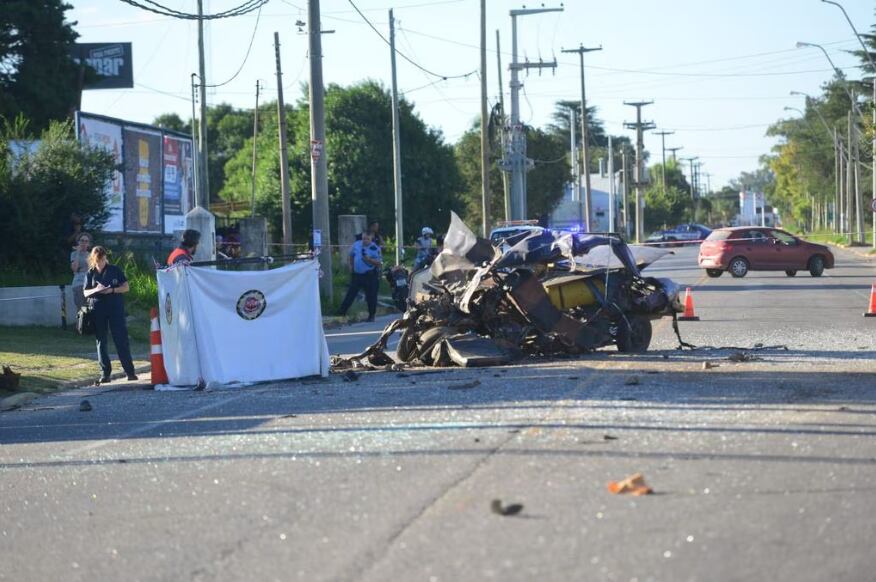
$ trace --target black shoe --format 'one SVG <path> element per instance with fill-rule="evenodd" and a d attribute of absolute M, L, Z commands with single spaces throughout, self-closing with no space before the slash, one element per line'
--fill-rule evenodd
<path fill-rule="evenodd" d="M 94 385 L 98 386 L 102 384 L 108 383 L 111 381 L 111 377 L 107 376 L 103 376 L 96 380 Z"/>
<path fill-rule="evenodd" d="M 127 380 L 130 381 L 135 381 L 139 380 L 138 376 L 136 374 L 132 373 L 127 375 Z"/>
<path fill-rule="evenodd" d="M 375 321 L 375 317 L 373 316 L 369 316 L 366 321 L 369 322 L 373 322 Z"/>

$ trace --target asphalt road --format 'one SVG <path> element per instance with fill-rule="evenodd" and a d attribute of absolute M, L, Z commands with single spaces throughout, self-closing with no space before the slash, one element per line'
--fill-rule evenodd
<path fill-rule="evenodd" d="M 658 325 L 651 353 L 625 357 L 609 350 L 583 358 L 474 370 L 375 372 L 346 383 L 340 377 L 260 386 L 239 391 L 157 393 L 122 387 L 80 390 L 43 398 L 0 418 L 0 580 L 618 580 L 622 581 L 735 580 L 873 580 L 876 562 L 871 543 L 876 533 L 876 363 L 876 319 L 862 318 L 875 264 L 840 251 L 837 268 L 822 278 L 756 272 L 743 279 L 705 279 L 693 263 L 694 251 L 684 250 L 656 264 L 652 272 L 692 285 L 700 322 L 682 323 L 682 336 L 694 344 L 720 346 L 787 345 L 754 353 L 755 361 L 730 362 L 731 350 L 679 352 L 669 325 Z M 610 495 L 606 483 L 640 471 L 656 494 L 640 497 Z M 330 332 L 332 351 L 351 352 L 372 340 L 364 324 Z M 524 506 L 516 516 L 501 516 L 490 510 L 494 499 Z M 91 412 L 78 411 L 84 397 L 94 406 Z"/>

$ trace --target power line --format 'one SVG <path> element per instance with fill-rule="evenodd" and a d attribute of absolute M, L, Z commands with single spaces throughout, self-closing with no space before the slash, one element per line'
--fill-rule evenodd
<path fill-rule="evenodd" d="M 395 53 L 402 58 L 422 71 L 430 75 L 444 79 L 466 78 L 475 73 L 477 69 L 471 71 L 467 73 L 458 75 L 442 75 L 434 72 L 424 67 L 396 49 Z M 356 5 L 352 0 L 348 0 L 348 2 L 366 23 L 388 46 L 391 46 L 390 42 L 374 25 Z"/>
<path fill-rule="evenodd" d="M 195 20 L 214 20 L 233 17 L 243 15 L 259 9 L 271 0 L 246 0 L 240 5 L 225 11 L 212 14 L 200 14 L 183 12 L 163 5 L 153 0 L 143 0 L 145 4 L 135 0 L 118 0 L 121 2 L 156 14 L 180 19 Z"/>
<path fill-rule="evenodd" d="M 258 10 L 255 24 L 247 50 L 243 60 L 237 71 L 229 79 L 222 83 L 210 85 L 207 85 L 208 88 L 216 88 L 221 87 L 230 83 L 241 73 L 249 57 L 259 25 L 261 12 L 261 5 Z"/>

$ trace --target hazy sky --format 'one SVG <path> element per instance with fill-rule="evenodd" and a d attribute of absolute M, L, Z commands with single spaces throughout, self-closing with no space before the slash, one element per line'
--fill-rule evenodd
<path fill-rule="evenodd" d="M 536 127 L 546 124 L 557 100 L 580 98 L 578 55 L 562 54 L 560 49 L 603 45 L 603 51 L 586 54 L 587 96 L 610 133 L 633 135 L 622 123 L 634 120 L 634 109 L 623 105 L 624 100 L 655 100 L 643 113 L 661 129 L 677 131 L 667 138 L 667 146 L 683 146 L 680 156 L 699 156 L 715 189 L 744 170 L 756 169 L 758 156 L 769 151 L 775 140 L 763 136 L 767 126 L 778 118 L 795 114 L 782 111 L 784 106 L 803 107 L 802 98 L 788 96 L 791 89 L 814 94 L 831 75 L 827 61 L 818 49 L 795 49 L 797 40 L 823 44 L 834 60 L 853 79 L 860 75 L 856 58 L 844 52 L 859 46 L 839 9 L 816 0 L 621 0 L 598 2 L 575 0 L 565 2 L 564 12 L 518 17 L 519 58 L 558 60 L 557 71 L 525 76 L 520 118 Z M 156 15 L 114 0 L 70 0 L 74 7 L 68 14 L 84 42 L 123 41 L 133 42 L 135 89 L 85 91 L 82 110 L 147 123 L 162 112 L 176 112 L 185 118 L 191 115 L 190 74 L 197 70 L 197 24 Z M 208 84 L 225 82 L 240 68 L 252 38 L 252 50 L 237 78 L 207 95 L 209 104 L 227 102 L 240 107 L 253 107 L 256 78 L 265 81 L 264 99 L 275 99 L 273 32 L 280 32 L 286 99 L 291 103 L 301 95 L 299 83 L 308 79 L 306 35 L 299 34 L 295 20 L 307 21 L 306 0 L 273 0 L 260 12 L 207 24 Z M 397 49 L 430 71 L 446 76 L 466 74 L 479 67 L 479 0 L 353 0 L 378 29 L 388 34 L 388 8 L 396 8 Z M 336 31 L 323 36 L 324 82 L 345 85 L 370 77 L 390 86 L 390 48 L 355 12 L 348 0 L 322 0 L 323 29 Z M 449 142 L 455 142 L 479 115 L 479 78 L 474 74 L 465 79 L 439 80 L 399 58 L 398 86 L 427 124 L 441 129 Z M 500 30 L 506 110 L 510 108 L 508 86 L 511 45 L 509 9 L 522 7 L 523 3 L 488 0 L 488 87 L 491 103 L 498 100 L 495 30 Z M 842 1 L 860 33 L 869 32 L 876 4 L 868 0 Z M 206 12 L 218 12 L 239 5 L 242 0 L 204 0 Z M 184 11 L 196 11 L 196 0 L 163 0 L 165 5 Z M 655 161 L 660 157 L 660 137 L 646 134 L 645 143 Z"/>

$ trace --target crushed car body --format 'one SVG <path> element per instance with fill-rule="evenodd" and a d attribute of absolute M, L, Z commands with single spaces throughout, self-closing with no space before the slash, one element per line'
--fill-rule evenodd
<path fill-rule="evenodd" d="M 471 232 L 454 213 L 442 250 L 431 266 L 412 275 L 407 309 L 401 318 L 388 325 L 377 342 L 360 354 L 334 361 L 337 368 L 381 367 L 397 363 L 385 352 L 391 334 L 401 332 L 396 354 L 398 362 L 412 365 L 473 367 L 501 364 L 526 357 L 582 354 L 613 344 L 620 352 L 644 352 L 651 342 L 651 320 L 681 312 L 678 286 L 670 280 L 644 277 L 640 270 L 670 252 L 660 249 L 628 246 L 618 235 L 573 234 L 546 230 L 522 233 L 519 237 L 506 240 L 504 251 Z"/>

